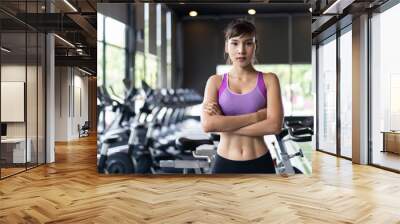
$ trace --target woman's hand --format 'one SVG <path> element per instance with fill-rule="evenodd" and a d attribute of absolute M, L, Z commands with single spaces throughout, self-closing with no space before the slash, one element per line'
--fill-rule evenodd
<path fill-rule="evenodd" d="M 222 115 L 221 109 L 220 108 L 218 104 L 214 102 L 209 102 L 204 105 L 203 106 L 203 110 L 208 113 L 208 114 L 212 116 L 213 115 Z"/>

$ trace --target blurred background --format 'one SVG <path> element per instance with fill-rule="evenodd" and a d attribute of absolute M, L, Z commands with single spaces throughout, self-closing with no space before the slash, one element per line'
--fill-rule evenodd
<path fill-rule="evenodd" d="M 98 132 L 99 136 L 106 136 L 115 126 L 115 122 L 121 124 L 120 110 L 112 106 L 112 100 L 118 99 L 118 104 L 126 104 L 130 88 L 142 91 L 144 81 L 146 87 L 161 93 L 146 94 L 136 97 L 132 106 L 136 116 L 140 115 L 144 106 L 148 109 L 146 103 L 159 106 L 163 104 L 166 108 L 175 107 L 165 102 L 176 96 L 179 89 L 184 89 L 197 96 L 200 101 L 184 108 L 183 119 L 190 118 L 198 122 L 189 123 L 191 127 L 195 126 L 201 131 L 199 120 L 203 92 L 208 77 L 214 74 L 222 74 L 230 70 L 224 57 L 224 29 L 233 19 L 244 18 L 254 23 L 256 27 L 258 44 L 256 70 L 276 73 L 280 80 L 285 115 L 290 121 L 294 118 L 308 120 L 307 125 L 313 127 L 315 82 L 313 78 L 311 62 L 311 15 L 309 3 L 276 3 L 272 4 L 254 3 L 181 3 L 98 3 L 97 8 L 97 23 L 98 27 L 97 42 L 97 78 L 98 94 L 107 98 L 100 98 Z M 159 123 L 151 118 L 144 118 L 143 122 L 147 127 L 155 123 L 159 125 L 161 130 L 176 122 L 167 122 L 168 112 L 158 111 L 154 105 L 149 117 L 160 117 Z M 308 170 L 310 173 L 311 143 L 305 144 Z M 182 127 L 170 132 L 172 140 L 178 140 L 181 136 Z M 153 132 L 147 130 L 147 138 L 156 138 Z M 162 97 L 161 102 L 155 103 L 153 97 Z M 99 142 L 99 155 L 102 142 Z M 133 124 L 131 120 L 126 122 Z"/>

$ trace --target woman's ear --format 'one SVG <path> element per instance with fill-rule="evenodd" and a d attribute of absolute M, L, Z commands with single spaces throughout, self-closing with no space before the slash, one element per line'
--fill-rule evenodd
<path fill-rule="evenodd" d="M 253 64 L 258 64 L 258 61 L 256 56 L 257 56 L 258 47 L 257 42 L 257 40 L 255 40 L 255 46 L 253 60 Z"/>
<path fill-rule="evenodd" d="M 229 53 L 228 50 L 228 41 L 225 41 L 225 53 L 229 54 L 227 53 Z"/>

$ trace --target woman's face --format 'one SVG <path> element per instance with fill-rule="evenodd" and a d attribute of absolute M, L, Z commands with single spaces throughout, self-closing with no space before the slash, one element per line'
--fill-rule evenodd
<path fill-rule="evenodd" d="M 233 65 L 236 65 L 241 67 L 245 67 L 252 63 L 256 48 L 255 37 L 256 36 L 252 35 L 246 34 L 247 35 L 243 35 L 235 37 L 230 38 L 225 44 L 225 51 L 229 56 L 231 60 Z"/>

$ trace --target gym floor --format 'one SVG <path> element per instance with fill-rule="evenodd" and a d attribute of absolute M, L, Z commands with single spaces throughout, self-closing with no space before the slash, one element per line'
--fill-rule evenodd
<path fill-rule="evenodd" d="M 287 178 L 271 175 L 186 176 L 102 176 L 97 174 L 96 165 L 96 135 L 75 141 L 56 145 L 56 163 L 42 166 L 0 181 L 0 223 L 89 223 L 241 223 L 400 223 L 400 200 L 394 200 L 400 197 L 400 179 L 398 174 L 368 166 L 353 165 L 350 161 L 338 158 L 319 152 L 313 152 L 313 174 L 309 177 L 300 175 Z"/>

